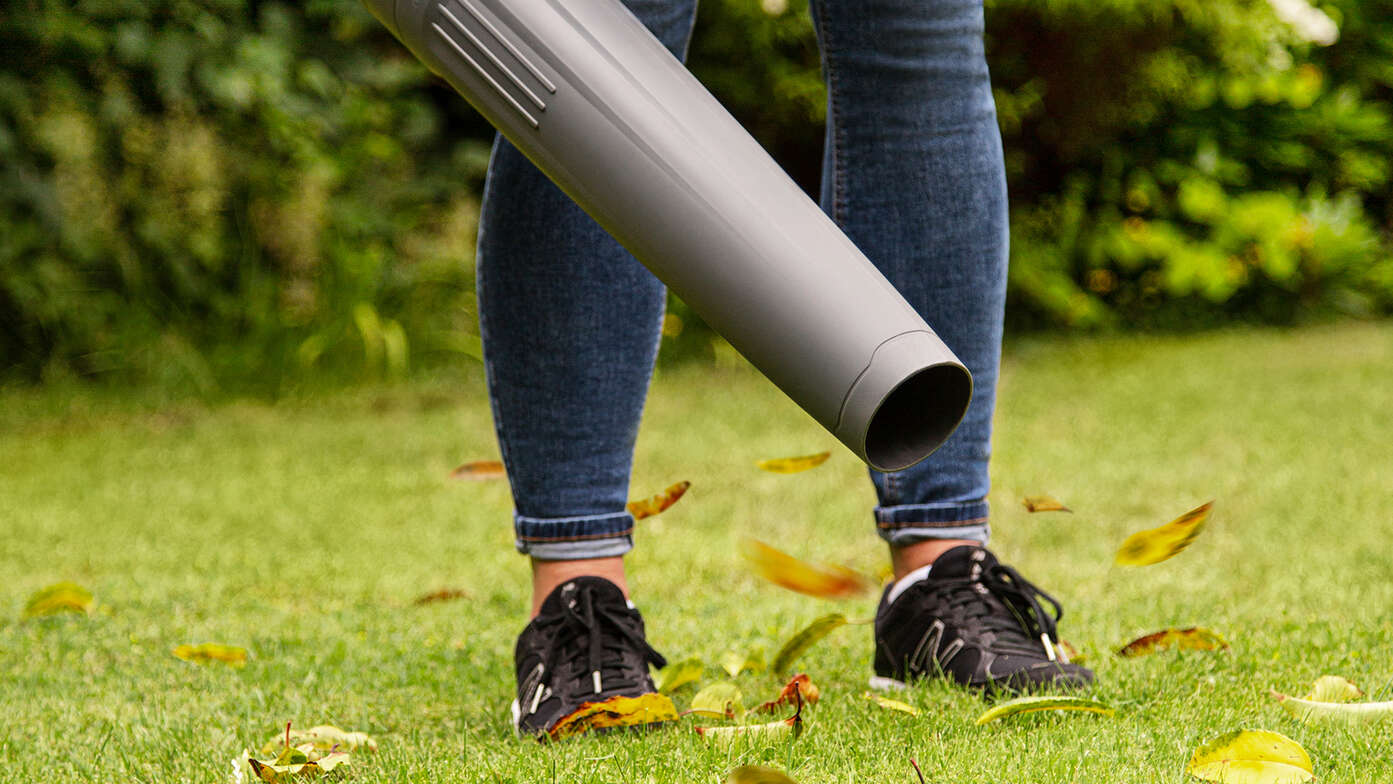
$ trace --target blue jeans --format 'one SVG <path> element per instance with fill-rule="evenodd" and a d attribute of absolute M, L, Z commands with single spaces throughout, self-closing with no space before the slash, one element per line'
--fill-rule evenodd
<path fill-rule="evenodd" d="M 1001 145 L 984 54 L 982 0 L 813 0 L 813 10 L 828 88 L 828 114 L 821 205 L 969 367 L 976 381 L 970 410 L 952 438 L 930 458 L 902 472 L 871 472 L 879 501 L 873 515 L 880 535 L 894 546 L 937 538 L 987 541 L 990 435 L 999 363 L 1007 254 L 1006 194 Z M 478 294 L 487 378 L 497 434 L 514 495 L 517 548 L 541 560 L 619 556 L 632 548 L 633 518 L 625 511 L 635 438 L 660 338 L 665 298 L 664 286 L 506 142 L 496 141 L 486 183 L 479 235 Z M 678 57 L 684 56 L 695 11 L 695 0 L 627 0 L 627 5 Z"/>

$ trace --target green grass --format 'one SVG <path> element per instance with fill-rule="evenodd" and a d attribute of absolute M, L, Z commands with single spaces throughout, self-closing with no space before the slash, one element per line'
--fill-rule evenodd
<path fill-rule="evenodd" d="M 327 722 L 375 734 L 382 747 L 354 781 L 717 782 L 737 763 L 772 763 L 804 782 L 913 782 L 912 756 L 933 782 L 1180 782 L 1189 753 L 1207 738 L 1235 728 L 1267 728 L 1292 736 L 1311 752 L 1320 782 L 1389 781 L 1393 726 L 1319 728 L 1293 722 L 1267 696 L 1268 687 L 1299 694 L 1321 673 L 1345 674 L 1376 699 L 1393 700 L 1393 572 L 1389 455 L 1393 421 L 1393 326 L 1380 324 L 1183 338 L 1028 341 L 1007 350 L 994 467 L 995 550 L 1066 604 L 1062 635 L 1087 654 L 1115 716 L 1037 714 L 978 728 L 979 698 L 936 684 L 903 697 L 925 712 L 916 720 L 860 700 L 871 665 L 869 628 L 843 627 L 800 660 L 825 694 L 797 743 L 725 751 L 708 747 L 689 730 L 597 737 L 546 746 L 515 739 L 508 723 L 513 638 L 524 621 L 526 561 L 512 552 L 507 485 L 447 481 L 455 463 L 496 455 L 481 382 L 427 383 L 277 404 L 161 405 L 76 393 L 0 393 L 0 781 L 220 782 L 232 757 L 292 720 L 300 727 Z M 734 551 L 740 535 L 756 535 L 802 556 L 877 571 L 884 555 L 870 522 L 871 491 L 856 460 L 750 369 L 728 366 L 667 371 L 656 381 L 638 451 L 635 497 L 688 478 L 692 491 L 666 514 L 642 523 L 629 571 L 654 644 L 671 658 L 704 657 L 711 682 L 721 653 L 761 645 L 771 654 L 791 633 L 826 611 L 869 617 L 874 599 L 830 603 L 788 593 L 752 578 Z M 1133 570 L 1111 565 L 1119 541 L 1212 498 L 1217 501 L 1209 527 L 1187 552 L 1159 565 Z M 1234 644 L 1231 653 L 1173 653 L 1122 661 L 1109 650 L 1148 630 L 1195 623 L 1218 630 Z M 92 616 L 19 621 L 28 594 L 64 578 L 90 586 L 99 602 Z M 247 646 L 252 658 L 245 670 L 189 665 L 170 656 L 174 645 L 205 640 Z M 810 473 L 781 477 L 754 469 L 755 459 L 825 450 L 835 457 Z M 1019 498 L 1045 491 L 1071 504 L 1076 514 L 1026 515 Z M 468 589 L 470 600 L 413 608 L 414 596 L 448 585 Z M 747 703 L 773 696 L 775 680 L 743 675 Z"/>

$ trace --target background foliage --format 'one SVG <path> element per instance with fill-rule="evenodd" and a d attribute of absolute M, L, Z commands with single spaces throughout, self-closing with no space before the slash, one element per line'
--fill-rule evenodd
<path fill-rule="evenodd" d="M 478 355 L 472 288 L 473 229 L 491 132 L 466 106 L 416 65 L 355 0 L 310 0 L 302 5 L 226 0 L 23 0 L 0 12 L 0 375 L 39 380 L 77 376 L 154 382 L 208 391 L 231 389 L 276 392 L 303 379 L 377 377 Z M 1393 157 L 1393 12 L 1391 0 L 1340 0 L 1320 8 L 1339 25 L 1339 41 L 1319 47 L 1320 28 L 1280 21 L 1267 0 L 990 0 L 988 42 L 1011 183 L 1014 240 L 1010 315 L 1016 328 L 1193 327 L 1243 320 L 1283 323 L 1335 313 L 1373 315 L 1393 310 L 1393 267 L 1388 251 L 1390 161 Z M 804 0 L 706 0 L 692 50 L 693 69 L 807 188 L 816 184 L 823 108 L 816 47 Z M 710 337 L 689 318 L 670 355 L 709 351 Z"/>

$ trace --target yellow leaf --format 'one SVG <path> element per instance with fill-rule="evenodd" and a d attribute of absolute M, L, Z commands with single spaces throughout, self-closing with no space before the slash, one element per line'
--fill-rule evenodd
<path fill-rule="evenodd" d="M 24 619 L 53 615 L 64 613 L 89 614 L 94 602 L 94 598 L 90 591 L 74 583 L 65 581 L 45 587 L 34 594 L 28 599 L 23 614 Z"/>
<path fill-rule="evenodd" d="M 782 674 L 787 671 L 791 664 L 810 647 L 836 629 L 848 623 L 844 615 L 838 614 L 829 614 L 815 620 L 787 641 L 776 655 L 769 669 L 776 674 Z"/>
<path fill-rule="evenodd" d="M 688 712 L 710 718 L 721 718 L 732 719 L 744 714 L 743 697 L 741 690 L 733 683 L 725 682 L 713 684 L 702 689 L 693 697 Z"/>
<path fill-rule="evenodd" d="M 1189 546 L 1202 530 L 1212 506 L 1212 500 L 1188 512 L 1164 526 L 1136 533 L 1127 538 L 1120 547 L 1115 558 L 1117 564 L 1135 566 L 1154 564 L 1169 559 Z"/>
<path fill-rule="evenodd" d="M 1271 695 L 1294 717 L 1305 723 L 1341 723 L 1351 725 L 1369 724 L 1393 718 L 1393 702 L 1357 703 L 1320 701 L 1291 697 L 1272 690 Z"/>
<path fill-rule="evenodd" d="M 827 461 L 830 456 L 830 452 L 821 452 L 816 454 L 803 456 L 761 460 L 757 462 L 757 466 L 763 470 L 776 473 L 789 474 L 805 471 L 818 466 Z"/>
<path fill-rule="evenodd" d="M 174 648 L 172 652 L 174 656 L 185 661 L 201 663 L 214 662 L 219 662 L 227 664 L 235 668 L 241 668 L 245 666 L 247 659 L 247 652 L 244 648 L 213 643 L 203 643 L 198 645 L 183 644 Z"/>
<path fill-rule="evenodd" d="M 1364 696 L 1364 692 L 1351 682 L 1341 676 L 1325 675 L 1318 678 L 1314 683 L 1312 689 L 1303 699 L 1321 702 L 1345 702 L 1354 700 Z"/>
<path fill-rule="evenodd" d="M 765 670 L 764 652 L 762 647 L 752 650 L 749 654 L 743 655 L 732 650 L 722 656 L 721 663 L 723 669 L 733 677 L 736 677 L 746 670 L 753 672 L 759 672 Z"/>
<path fill-rule="evenodd" d="M 1228 733 L 1208 741 L 1197 749 L 1186 768 L 1186 773 L 1202 780 L 1227 784 L 1292 784 L 1314 780 L 1311 761 L 1305 750 L 1297 743 L 1278 733 L 1260 730 L 1242 730 Z"/>
<path fill-rule="evenodd" d="M 1043 711 L 1078 711 L 1096 713 L 1108 716 L 1114 715 L 1114 709 L 1101 702 L 1081 697 L 1063 696 L 1028 696 L 1006 701 L 995 705 L 976 719 L 975 724 L 981 725 L 1004 718 L 1021 714 Z"/>
<path fill-rule="evenodd" d="M 467 462 L 450 473 L 450 479 L 472 481 L 482 481 L 506 478 L 506 469 L 500 461 L 490 460 Z"/>
<path fill-rule="evenodd" d="M 726 780 L 726 784 L 798 784 L 793 779 L 777 769 L 755 765 L 748 765 L 735 768 L 729 774 Z"/>
<path fill-rule="evenodd" d="M 650 693 L 635 697 L 616 696 L 600 702 L 583 703 L 579 709 L 564 717 L 547 732 L 554 741 L 586 732 L 593 729 L 607 729 L 621 727 L 638 727 L 677 720 L 678 714 L 671 700 L 663 694 Z"/>
<path fill-rule="evenodd" d="M 660 693 L 668 694 L 685 685 L 700 680 L 704 671 L 704 662 L 698 658 L 690 658 L 685 660 L 671 664 L 658 671 L 655 681 L 655 686 Z"/>
<path fill-rule="evenodd" d="M 1029 496 L 1025 497 L 1023 502 L 1026 509 L 1029 513 L 1048 512 L 1072 512 L 1072 510 L 1059 501 L 1047 495 L 1041 495 L 1039 496 Z"/>
<path fill-rule="evenodd" d="M 885 709 L 902 712 L 914 716 L 920 716 L 920 710 L 906 703 L 888 698 L 880 695 L 865 691 L 862 695 L 863 698 Z"/>
<path fill-rule="evenodd" d="M 1131 641 L 1117 651 L 1118 655 L 1124 657 L 1137 657 L 1172 648 L 1213 651 L 1214 650 L 1227 650 L 1230 646 L 1221 636 L 1210 630 L 1200 627 L 1191 627 L 1183 629 L 1170 628 L 1148 634 Z"/>
<path fill-rule="evenodd" d="M 691 483 L 687 481 L 682 481 L 670 486 L 660 493 L 648 498 L 629 502 L 626 508 L 636 521 L 659 514 L 669 508 L 679 500 L 689 488 Z"/>
<path fill-rule="evenodd" d="M 801 593 L 822 598 L 851 598 L 864 595 L 870 591 L 872 586 L 869 580 L 855 571 L 839 566 L 815 565 L 802 561 L 757 540 L 746 538 L 743 543 L 743 554 L 756 573 L 779 586 Z"/>

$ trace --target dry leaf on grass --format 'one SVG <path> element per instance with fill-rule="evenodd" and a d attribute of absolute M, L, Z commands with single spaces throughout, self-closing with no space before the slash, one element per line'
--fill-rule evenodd
<path fill-rule="evenodd" d="M 775 698 L 758 706 L 757 710 L 763 712 L 772 712 L 782 706 L 791 706 L 800 701 L 807 704 L 816 703 L 820 697 L 820 690 L 811 680 L 809 676 L 803 673 L 799 673 L 791 678 L 782 688 Z"/>
<path fill-rule="evenodd" d="M 1050 512 L 1063 512 L 1072 513 L 1072 510 L 1059 501 L 1047 495 L 1041 495 L 1037 496 L 1028 496 L 1024 498 L 1023 503 L 1027 511 L 1031 513 Z"/>
<path fill-rule="evenodd" d="M 1136 533 L 1127 538 L 1120 547 L 1115 558 L 1116 564 L 1131 566 L 1151 565 L 1171 558 L 1189 546 L 1202 530 L 1213 504 L 1211 501 L 1187 512 L 1166 525 Z"/>
<path fill-rule="evenodd" d="M 451 479 L 470 481 L 486 481 L 506 478 L 506 471 L 504 466 L 500 461 L 492 460 L 483 460 L 465 463 L 452 471 L 449 475 Z"/>
<path fill-rule="evenodd" d="M 765 579 L 789 590 L 821 598 L 852 598 L 867 594 L 872 589 L 872 583 L 859 573 L 841 566 L 815 565 L 802 561 L 758 540 L 748 538 L 743 541 L 743 555 L 756 573 Z"/>
<path fill-rule="evenodd" d="M 710 718 L 734 719 L 744 715 L 743 695 L 739 687 L 732 683 L 724 682 L 710 685 L 702 689 L 693 697 L 687 713 Z"/>
<path fill-rule="evenodd" d="M 669 664 L 658 672 L 654 682 L 659 693 L 668 694 L 683 686 L 700 680 L 704 671 L 704 662 L 698 658 L 689 658 L 682 661 Z"/>
<path fill-rule="evenodd" d="M 798 784 L 794 780 L 781 771 L 769 767 L 754 765 L 748 765 L 735 768 L 727 775 L 726 784 Z"/>
<path fill-rule="evenodd" d="M 233 782 L 244 782 L 248 776 L 260 781 L 274 784 L 321 777 L 350 764 L 352 760 L 349 752 L 361 749 L 376 751 L 378 745 L 369 735 L 359 732 L 346 732 L 330 725 L 320 725 L 307 730 L 294 730 L 288 722 L 285 732 L 276 735 L 265 743 L 260 752 L 261 758 L 256 758 L 245 752 L 233 761 Z"/>
<path fill-rule="evenodd" d="M 1027 696 L 1006 701 L 995 705 L 977 718 L 974 724 L 983 725 L 1004 718 L 1017 715 L 1042 711 L 1076 711 L 1096 713 L 1108 716 L 1114 715 L 1114 710 L 1104 703 L 1086 698 L 1070 696 Z"/>
<path fill-rule="evenodd" d="M 830 456 L 830 452 L 822 452 L 810 455 L 763 460 L 757 461 L 757 466 L 763 470 L 776 473 L 788 474 L 802 472 L 818 466 L 827 461 Z"/>
<path fill-rule="evenodd" d="M 1312 765 L 1307 752 L 1294 741 L 1278 733 L 1261 730 L 1245 730 L 1227 733 L 1205 743 L 1196 750 L 1186 768 L 1186 773 L 1202 780 L 1227 784 L 1295 784 L 1314 780 Z"/>
<path fill-rule="evenodd" d="M 1364 696 L 1364 692 L 1351 682 L 1343 677 L 1330 675 L 1324 675 L 1316 679 L 1310 692 L 1302 697 L 1306 700 L 1325 702 L 1349 702 Z"/>
<path fill-rule="evenodd" d="M 781 675 L 789 669 L 792 663 L 810 647 L 833 631 L 847 623 L 847 619 L 841 614 L 835 613 L 820 617 L 789 639 L 776 655 L 769 669 L 775 674 Z"/>
<path fill-rule="evenodd" d="M 172 654 L 181 660 L 198 663 L 221 662 L 240 669 L 246 665 L 248 654 L 245 648 L 212 643 L 203 643 L 196 645 L 184 644 L 176 647 L 172 650 Z"/>
<path fill-rule="evenodd" d="M 629 502 L 626 508 L 636 521 L 659 514 L 668 509 L 680 499 L 690 487 L 690 481 L 682 481 L 668 487 L 663 491 L 653 496 L 643 499 Z"/>
<path fill-rule="evenodd" d="M 50 585 L 36 592 L 27 601 L 22 615 L 25 619 L 68 613 L 88 615 L 94 604 L 94 598 L 91 592 L 85 588 L 72 582 L 65 581 Z"/>
<path fill-rule="evenodd" d="M 466 590 L 455 588 L 443 588 L 438 590 L 424 594 L 413 600 L 412 605 L 419 606 L 435 603 L 470 598 L 470 594 Z"/>
<path fill-rule="evenodd" d="M 743 671 L 762 672 L 765 668 L 764 648 L 756 648 L 746 655 L 733 651 L 728 652 L 721 657 L 721 667 L 733 677 L 738 677 Z"/>
<path fill-rule="evenodd" d="M 663 694 L 649 693 L 636 698 L 616 696 L 600 702 L 584 703 L 579 709 L 564 717 L 547 732 L 553 740 L 559 740 L 592 730 L 625 727 L 638 727 L 678 720 L 678 714 L 671 700 Z"/>
<path fill-rule="evenodd" d="M 868 691 L 862 694 L 863 699 L 871 702 L 885 709 L 906 713 L 913 716 L 918 716 L 922 713 L 916 708 L 906 703 L 888 698 Z"/>
<path fill-rule="evenodd" d="M 783 738 L 796 739 L 802 732 L 803 724 L 801 715 L 804 703 L 799 692 L 795 689 L 796 710 L 792 716 L 783 720 L 763 724 L 714 727 L 696 727 L 695 730 L 699 736 L 719 746 L 728 746 L 741 741 L 778 740 Z"/>
<path fill-rule="evenodd" d="M 1269 693 L 1288 713 L 1304 723 L 1322 723 L 1354 725 L 1373 724 L 1393 718 L 1393 702 L 1360 703 L 1312 700 L 1288 696 L 1274 690 Z"/>
<path fill-rule="evenodd" d="M 1211 651 L 1229 649 L 1229 645 L 1219 634 L 1202 627 L 1191 627 L 1183 629 L 1170 628 L 1144 635 L 1128 643 L 1117 651 L 1117 655 L 1128 658 L 1143 656 L 1172 648 Z"/>

